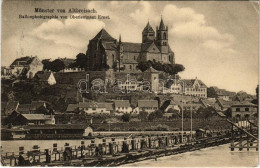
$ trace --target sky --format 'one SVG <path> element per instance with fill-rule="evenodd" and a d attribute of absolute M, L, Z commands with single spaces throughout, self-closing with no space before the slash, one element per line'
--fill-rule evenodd
<path fill-rule="evenodd" d="M 4 1 L 2 4 L 2 37 L 1 66 L 9 66 L 15 58 L 23 56 L 33 56 L 37 55 L 40 59 L 44 59 L 48 58 L 55 59 L 60 57 L 75 58 L 78 53 L 86 53 L 87 47 L 90 39 L 94 37 L 102 28 L 105 28 L 110 35 L 117 39 L 121 33 L 122 42 L 141 42 L 141 35 L 143 28 L 147 25 L 148 19 L 154 30 L 159 26 L 161 16 L 169 30 L 169 45 L 174 52 L 176 63 L 185 65 L 185 71 L 180 73 L 181 77 L 187 79 L 197 78 L 202 80 L 208 86 L 216 86 L 220 88 L 238 92 L 242 90 L 255 95 L 255 89 L 258 82 L 259 20 L 259 11 L 257 2 L 241 1 L 159 1 L 89 1 L 15 1 Z M 19 19 L 19 15 L 40 15 L 39 13 L 34 13 L 34 8 L 55 9 L 53 14 L 43 13 L 42 15 L 71 15 L 69 14 L 60 14 L 55 10 L 60 9 L 78 8 L 95 9 L 98 15 L 110 16 L 110 20 L 64 19 L 55 19 L 50 20 L 38 19 Z"/>

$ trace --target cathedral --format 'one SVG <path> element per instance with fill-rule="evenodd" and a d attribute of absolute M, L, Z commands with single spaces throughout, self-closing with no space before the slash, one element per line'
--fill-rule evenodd
<path fill-rule="evenodd" d="M 146 61 L 150 60 L 153 61 L 170 64 L 174 64 L 175 62 L 174 52 L 171 49 L 168 43 L 168 27 L 164 25 L 163 19 L 161 19 L 159 27 L 156 27 L 156 34 L 152 26 L 148 22 L 142 33 L 142 43 L 137 43 L 123 42 L 120 35 L 118 41 L 110 35 L 108 33 L 105 29 L 102 29 L 94 38 L 89 41 L 88 49 L 86 53 L 88 65 L 87 69 L 91 71 L 102 71 L 106 70 L 111 69 L 118 72 L 135 72 L 139 70 L 136 67 L 139 62 Z"/>

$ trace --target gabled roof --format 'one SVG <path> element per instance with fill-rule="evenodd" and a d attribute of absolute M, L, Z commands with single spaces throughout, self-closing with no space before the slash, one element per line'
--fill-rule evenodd
<path fill-rule="evenodd" d="M 51 76 L 52 72 L 46 71 L 38 71 L 35 75 L 35 77 L 39 79 L 41 81 L 48 81 L 49 77 Z"/>
<path fill-rule="evenodd" d="M 61 60 L 64 64 L 66 69 L 67 68 L 71 65 L 71 64 L 75 62 L 75 59 L 67 58 L 59 58 L 59 60 Z"/>
<path fill-rule="evenodd" d="M 182 79 L 179 81 L 183 81 L 183 82 L 180 82 L 182 85 L 183 83 L 184 82 L 185 87 L 192 87 L 193 86 L 195 81 L 197 80 L 195 79 Z M 200 87 L 208 87 L 200 80 L 198 80 L 198 82 L 200 85 Z"/>
<path fill-rule="evenodd" d="M 130 107 L 130 105 L 129 100 L 115 100 L 114 103 L 115 103 L 115 107 Z"/>
<path fill-rule="evenodd" d="M 154 52 L 159 53 L 160 51 L 157 46 L 154 42 L 150 43 L 146 43 L 142 44 L 142 51 L 145 52 L 151 52 L 151 50 L 154 54 Z"/>
<path fill-rule="evenodd" d="M 149 20 L 146 26 L 143 30 L 143 32 L 151 32 L 155 33 L 155 32 L 149 22 Z"/>
<path fill-rule="evenodd" d="M 101 102 L 103 103 L 99 102 L 101 103 L 97 103 L 99 107 L 103 107 L 107 109 L 106 110 L 110 111 L 114 109 L 113 107 L 113 103 Z"/>
<path fill-rule="evenodd" d="M 31 110 L 35 110 L 39 108 L 39 107 L 46 106 L 45 101 L 32 101 L 31 104 Z"/>
<path fill-rule="evenodd" d="M 233 105 L 238 104 L 238 101 L 228 101 L 221 99 L 218 98 L 217 100 L 219 104 L 222 108 L 228 108 L 232 106 Z"/>
<path fill-rule="evenodd" d="M 30 64 L 36 57 L 37 56 L 33 57 L 27 56 L 25 57 L 21 57 L 16 59 L 10 66 L 15 66 L 22 65 L 22 66 L 26 65 L 30 65 Z"/>
<path fill-rule="evenodd" d="M 90 125 L 86 125 L 72 124 L 56 124 L 54 125 L 35 125 L 31 126 L 29 125 L 24 127 L 24 128 L 29 129 L 86 129 L 88 127 L 94 128 Z"/>
<path fill-rule="evenodd" d="M 115 39 L 109 34 L 108 33 L 104 28 L 102 29 L 101 30 L 92 40 L 96 40 L 101 39 L 105 41 L 113 41 L 117 40 Z"/>
<path fill-rule="evenodd" d="M 256 107 L 258 106 L 254 104 L 247 101 L 241 101 L 239 102 L 235 102 L 230 106 L 235 107 L 243 107 L 245 106 L 250 107 L 248 106 L 252 107 Z"/>
<path fill-rule="evenodd" d="M 156 100 L 138 100 L 138 106 L 139 108 L 146 107 L 154 107 L 158 108 L 158 101 Z"/>
<path fill-rule="evenodd" d="M 21 114 L 22 116 L 28 120 L 46 120 L 50 119 L 50 116 L 49 115 L 39 114 Z"/>
<path fill-rule="evenodd" d="M 17 111 L 20 112 L 28 112 L 28 114 L 31 110 L 31 104 L 20 104 L 18 107 Z"/>
<path fill-rule="evenodd" d="M 76 110 L 79 106 L 78 104 L 69 104 L 66 110 L 68 112 L 72 112 Z"/>

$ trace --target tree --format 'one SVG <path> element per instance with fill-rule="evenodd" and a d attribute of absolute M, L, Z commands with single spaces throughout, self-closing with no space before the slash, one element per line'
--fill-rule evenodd
<path fill-rule="evenodd" d="M 216 98 L 217 96 L 216 90 L 212 87 L 209 87 L 207 90 L 207 97 Z"/>
<path fill-rule="evenodd" d="M 84 68 L 86 69 L 87 67 L 87 56 L 83 53 L 79 53 L 76 57 L 75 66 L 74 64 L 75 67 Z"/>
<path fill-rule="evenodd" d="M 130 120 L 130 114 L 126 114 L 128 113 L 124 114 L 121 116 L 121 120 L 124 122 L 129 122 Z"/>
<path fill-rule="evenodd" d="M 163 111 L 161 110 L 156 110 L 156 111 L 149 114 L 148 119 L 149 121 L 153 121 L 157 119 L 161 119 L 163 116 Z"/>
<path fill-rule="evenodd" d="M 139 117 L 138 115 L 139 119 L 141 119 L 142 121 L 146 121 L 148 116 L 148 113 L 144 111 L 140 111 L 142 112 L 139 112 Z"/>
<path fill-rule="evenodd" d="M 55 72 L 59 72 L 61 70 L 65 69 L 65 65 L 64 62 L 59 59 L 55 59 L 55 60 L 51 62 L 52 61 L 46 60 L 44 60 L 42 61 L 43 65 L 43 69 L 45 70 L 49 70 Z"/>
<path fill-rule="evenodd" d="M 144 61 L 146 62 L 140 62 L 137 66 L 136 68 L 141 70 L 143 72 L 150 68 L 152 65 L 153 64 L 149 61 Z"/>

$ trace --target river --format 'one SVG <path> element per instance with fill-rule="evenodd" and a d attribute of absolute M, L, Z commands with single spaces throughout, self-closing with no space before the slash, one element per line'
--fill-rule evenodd
<path fill-rule="evenodd" d="M 231 152 L 229 148 L 230 144 L 225 144 L 227 145 L 224 145 L 213 147 L 203 149 L 195 151 L 183 153 L 181 154 L 163 157 L 157 159 L 157 161 L 153 160 L 147 160 L 139 162 L 123 165 L 121 166 L 126 167 L 195 167 L 193 166 L 200 167 L 254 167 L 258 165 L 258 152 L 254 150 L 256 149 L 252 149 L 248 152 L 245 148 L 243 151 L 238 151 L 238 149 L 235 149 L 235 151 Z"/>
<path fill-rule="evenodd" d="M 168 166 L 174 167 L 189 167 L 193 166 L 200 167 L 244 167 L 254 167 L 258 165 L 258 152 L 254 149 L 250 149 L 249 153 L 245 148 L 243 151 L 239 151 L 236 148 L 235 151 L 231 152 L 229 147 L 230 143 L 225 145 L 222 145 L 214 147 L 207 148 L 195 151 L 169 156 L 158 158 L 157 161 L 153 160 L 149 160 L 128 164 L 121 166 L 126 167 L 170 167 Z M 16 140 L 14 141 L 1 141 L 1 145 L 2 147 L 3 153 L 8 152 L 13 152 L 18 153 L 20 145 L 25 147 L 25 151 L 32 149 L 33 145 L 40 145 L 41 149 L 48 148 L 52 148 L 53 143 L 58 143 L 58 148 L 63 147 L 67 141 L 71 146 L 80 146 L 81 140 L 21 140 Z M 96 139 L 95 142 L 97 143 L 101 143 L 102 139 Z M 90 140 L 84 140 L 86 145 L 90 144 Z"/>

